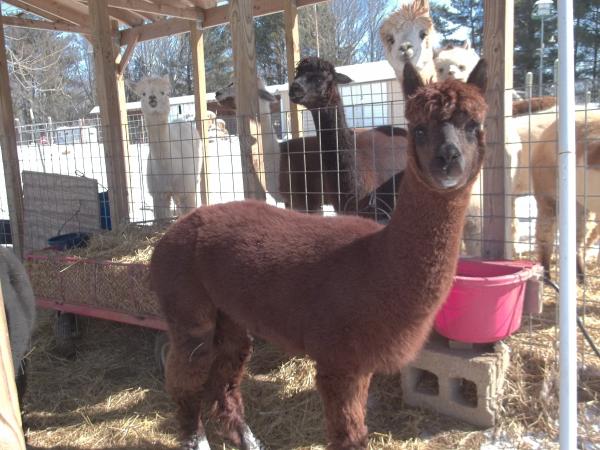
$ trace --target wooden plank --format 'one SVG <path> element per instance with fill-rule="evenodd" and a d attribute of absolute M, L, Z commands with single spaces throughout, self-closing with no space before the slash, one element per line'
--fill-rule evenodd
<path fill-rule="evenodd" d="M 164 3 L 149 3 L 143 0 L 109 0 L 109 6 L 116 8 L 120 8 L 132 11 L 136 11 L 144 13 L 151 13 L 185 19 L 194 20 L 198 17 L 198 10 L 194 7 L 188 7 L 184 8 Z"/>
<path fill-rule="evenodd" d="M 165 19 L 154 23 L 126 29 L 121 32 L 121 43 L 125 42 L 130 38 L 129 34 L 139 34 L 139 42 L 155 39 L 166 36 L 184 33 L 189 31 L 189 21 L 180 19 Z M 229 22 L 229 9 L 228 5 L 224 5 L 204 10 L 204 18 L 203 25 L 204 29 L 225 24 Z M 264 0 L 259 2 L 252 2 L 253 13 L 254 17 L 280 12 L 285 10 L 287 0 Z M 320 3 L 326 0 L 297 0 L 297 7 L 302 7 L 317 3 Z"/>
<path fill-rule="evenodd" d="M 64 32 L 70 32 L 90 35 L 90 30 L 73 24 L 62 22 L 52 22 L 40 20 L 32 20 L 19 17 L 6 16 L 3 23 L 7 26 L 11 26 L 23 28 L 46 30 Z"/>
<path fill-rule="evenodd" d="M 117 58 L 112 38 L 113 34 L 108 12 L 108 0 L 94 0 L 89 4 L 92 21 L 92 37 L 97 94 L 102 124 L 103 147 L 105 155 L 112 225 L 114 227 L 128 221 L 128 192 L 127 188 L 125 140 L 126 134 L 122 127 L 127 123 L 121 121 L 122 113 L 125 109 L 124 96 L 120 94 L 119 84 L 122 84 L 122 78 L 117 75 Z"/>
<path fill-rule="evenodd" d="M 289 0 L 286 4 L 286 8 L 284 14 L 286 50 L 288 78 L 288 84 L 292 81 L 294 77 L 296 65 L 300 62 L 299 26 L 296 0 Z M 302 130 L 302 108 L 294 102 L 290 102 L 290 110 L 289 114 L 290 128 L 292 134 L 292 138 L 299 138 Z"/>
<path fill-rule="evenodd" d="M 29 12 L 38 16 L 39 17 L 55 22 L 63 20 L 59 17 L 54 15 L 42 9 L 29 5 L 23 1 L 19 0 L 5 0 L 5 3 L 10 4 L 23 10 Z"/>
<path fill-rule="evenodd" d="M 138 36 L 132 35 L 133 41 L 127 44 L 125 51 L 121 57 L 117 68 L 117 72 L 119 76 L 123 76 L 128 63 L 138 42 Z"/>
<path fill-rule="evenodd" d="M 236 92 L 245 94 L 236 96 L 238 132 L 242 162 L 245 198 L 266 199 L 265 187 L 264 165 L 262 155 L 263 146 L 258 143 L 262 135 L 259 118 L 256 65 L 255 34 L 253 19 L 252 0 L 231 0 L 229 4 L 235 78 L 234 79 Z"/>
<path fill-rule="evenodd" d="M 15 382 L 15 377 L 8 331 L 7 320 L 5 313 L 3 296 L 0 285 L 0 449 L 25 450 L 25 443 L 22 429 L 21 416 L 18 401 L 18 397 Z"/>
<path fill-rule="evenodd" d="M 192 51 L 192 60 L 194 83 L 194 90 L 195 112 L 196 127 L 203 143 L 203 148 L 200 178 L 200 189 L 202 205 L 208 205 L 209 179 L 210 173 L 209 160 L 208 155 L 209 143 L 207 139 L 209 123 L 207 119 L 206 78 L 205 74 L 204 55 L 204 31 L 198 28 L 196 23 L 192 23 L 190 27 L 190 44 Z"/>
<path fill-rule="evenodd" d="M 110 16 L 116 19 L 120 22 L 126 24 L 130 26 L 138 26 L 144 24 L 144 19 L 142 15 L 137 14 L 133 11 L 130 11 L 123 9 L 109 7 L 108 10 Z"/>
<path fill-rule="evenodd" d="M 5 182 L 12 234 L 13 246 L 16 254 L 23 258 L 23 196 L 17 147 L 16 131 L 14 125 L 14 117 L 9 77 L 3 25 L 3 17 L 0 8 L 0 144 L 2 155 Z"/>
<path fill-rule="evenodd" d="M 53 16 L 59 17 L 61 19 L 83 27 L 89 27 L 89 18 L 87 12 L 87 8 L 83 5 L 74 2 L 67 4 L 58 0 L 22 0 L 23 2 L 40 10 L 45 11 Z"/>
<path fill-rule="evenodd" d="M 506 154 L 504 146 L 505 138 L 505 117 L 512 115 L 512 101 L 509 89 L 512 89 L 513 51 L 513 40 L 514 0 L 499 1 L 493 0 L 484 0 L 484 22 L 483 55 L 489 63 L 487 99 L 489 107 L 486 124 L 487 154 L 483 172 L 483 237 L 482 256 L 487 259 L 502 259 L 505 255 L 505 247 L 507 204 L 505 196 L 506 190 Z"/>

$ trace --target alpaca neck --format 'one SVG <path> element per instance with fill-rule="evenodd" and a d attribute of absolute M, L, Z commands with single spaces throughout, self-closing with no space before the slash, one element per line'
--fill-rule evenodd
<path fill-rule="evenodd" d="M 354 134 L 349 128 L 347 124 L 341 99 L 336 89 L 330 98 L 327 105 L 318 109 L 312 109 L 311 112 L 313 119 L 321 145 L 323 164 L 324 170 L 331 170 L 340 171 L 340 185 L 339 187 L 341 192 L 354 192 L 356 181 L 354 175 L 355 167 L 354 148 L 355 150 Z"/>
<path fill-rule="evenodd" d="M 156 143 L 169 141 L 169 131 L 168 116 L 165 116 L 157 114 L 145 114 L 144 117 L 145 122 L 148 133 L 148 139 L 149 143 Z"/>
<path fill-rule="evenodd" d="M 458 259 L 462 232 L 466 212 L 469 202 L 472 182 L 461 188 L 448 191 L 433 189 L 425 184 L 417 172 L 413 162 L 410 160 L 399 188 L 397 204 L 390 223 L 381 233 L 383 239 L 377 244 L 381 247 L 374 252 L 383 255 L 389 255 L 385 264 L 393 268 L 400 268 L 397 274 L 392 268 L 391 275 L 394 279 L 390 282 L 397 286 L 409 286 L 411 291 L 404 296 L 409 304 L 412 300 L 419 303 L 410 306 L 428 315 L 437 308 L 446 296 L 454 276 Z"/>

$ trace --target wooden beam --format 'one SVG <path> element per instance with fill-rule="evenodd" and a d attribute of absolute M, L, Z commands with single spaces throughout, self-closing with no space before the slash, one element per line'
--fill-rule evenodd
<path fill-rule="evenodd" d="M 123 9 L 115 8 L 108 8 L 109 14 L 112 17 L 116 19 L 120 22 L 126 24 L 130 26 L 139 26 L 144 24 L 144 18 L 134 12 Z"/>
<path fill-rule="evenodd" d="M 216 7 L 217 1 L 215 0 L 191 0 L 194 5 L 203 9 L 207 9 Z"/>
<path fill-rule="evenodd" d="M 211 172 L 209 165 L 210 161 L 208 157 L 209 144 L 207 138 L 209 124 L 207 120 L 206 77 L 205 78 L 204 51 L 204 31 L 196 26 L 196 23 L 192 23 L 190 27 L 190 33 L 189 38 L 192 51 L 192 60 L 194 83 L 195 116 L 196 126 L 199 134 L 202 139 L 204 151 L 202 155 L 200 179 L 200 189 L 202 205 L 209 205 L 209 177 Z"/>
<path fill-rule="evenodd" d="M 185 19 L 192 20 L 196 20 L 198 16 L 198 10 L 194 7 L 188 7 L 184 8 L 164 3 L 149 3 L 143 0 L 109 0 L 109 6 L 116 8 L 120 8 L 132 11 L 136 11 L 144 13 L 151 13 Z"/>
<path fill-rule="evenodd" d="M 165 19 L 157 22 L 127 29 L 121 32 L 121 41 L 122 45 L 128 39 L 130 34 L 139 34 L 139 42 L 155 39 L 166 36 L 184 33 L 189 31 L 189 21 L 180 19 Z M 203 28 L 205 29 L 229 23 L 229 6 L 226 5 L 204 10 Z M 280 12 L 285 10 L 287 0 L 264 0 L 259 3 L 252 2 L 252 8 L 254 17 Z M 297 7 L 301 7 L 322 2 L 326 0 L 297 0 Z"/>
<path fill-rule="evenodd" d="M 128 221 L 128 196 L 126 170 L 126 157 L 125 148 L 127 133 L 123 128 L 122 111 L 125 111 L 124 97 L 120 91 L 121 78 L 117 73 L 117 54 L 113 45 L 113 34 L 108 11 L 108 0 L 94 0 L 89 3 L 92 25 L 92 37 L 97 93 L 102 123 L 102 130 L 109 194 L 111 217 L 113 228 Z"/>
<path fill-rule="evenodd" d="M 484 20 L 483 55 L 489 63 L 488 85 L 486 97 L 489 107 L 486 127 L 487 155 L 483 172 L 483 257 L 487 259 L 502 259 L 505 255 L 505 247 L 507 214 L 506 185 L 505 118 L 512 115 L 512 101 L 511 97 L 513 61 L 513 46 L 514 0 L 499 1 L 495 0 L 484 0 Z"/>
<path fill-rule="evenodd" d="M 70 32 L 84 34 L 90 34 L 90 30 L 69 23 L 61 22 L 52 22 L 41 20 L 35 20 L 20 18 L 21 17 L 6 16 L 3 23 L 7 26 L 11 26 L 23 28 L 46 30 L 64 32 Z"/>
<path fill-rule="evenodd" d="M 2 12 L 0 7 L 0 143 L 5 181 L 13 245 L 15 252 L 19 257 L 23 258 L 23 241 L 24 237 L 23 216 L 24 212 L 23 203 L 23 195 L 21 179 L 21 174 L 18 155 L 16 133 L 14 123 L 14 115 L 12 102 L 5 43 Z"/>
<path fill-rule="evenodd" d="M 25 450 L 25 443 L 22 429 L 21 416 L 19 408 L 18 396 L 15 381 L 15 377 L 6 317 L 2 292 L 0 287 L 0 448 L 3 449 Z"/>
<path fill-rule="evenodd" d="M 5 2 L 23 10 L 31 13 L 36 15 L 41 18 L 49 20 L 55 22 L 63 20 L 60 17 L 56 16 L 34 6 L 29 5 L 24 2 L 20 0 L 5 0 Z"/>
<path fill-rule="evenodd" d="M 132 35 L 133 41 L 128 43 L 124 53 L 118 62 L 117 73 L 119 76 L 123 76 L 128 63 L 138 42 L 138 36 Z"/>
<path fill-rule="evenodd" d="M 295 72 L 295 68 L 300 60 L 299 25 L 296 0 L 289 0 L 286 4 L 286 8 L 284 12 L 286 51 L 288 79 L 288 83 L 292 82 Z M 302 116 L 301 107 L 294 102 L 290 102 L 290 113 L 289 121 L 292 138 L 299 138 L 302 130 Z"/>
<path fill-rule="evenodd" d="M 263 145 L 258 144 L 262 136 L 259 118 L 256 64 L 255 35 L 253 17 L 252 0 L 230 0 L 230 18 L 235 78 L 235 92 L 239 93 L 236 97 L 236 109 L 244 185 L 244 192 L 245 198 L 266 199 L 264 166 L 262 154 Z"/>
<path fill-rule="evenodd" d="M 58 17 L 63 20 L 87 28 L 89 25 L 89 18 L 85 6 L 73 2 L 68 4 L 55 0 L 21 0 L 25 3 L 42 11 L 44 11 L 53 16 Z"/>

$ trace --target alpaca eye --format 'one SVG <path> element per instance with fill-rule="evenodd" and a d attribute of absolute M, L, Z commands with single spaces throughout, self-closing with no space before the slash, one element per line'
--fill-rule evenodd
<path fill-rule="evenodd" d="M 145 98 L 146 94 L 145 91 L 144 93 L 143 91 L 142 96 L 144 96 Z"/>
<path fill-rule="evenodd" d="M 426 134 L 426 131 L 424 127 L 420 126 L 414 129 L 414 136 L 416 140 L 421 141 L 425 138 Z"/>
<path fill-rule="evenodd" d="M 395 40 L 393 36 L 389 35 L 388 34 L 387 41 L 390 46 L 392 46 L 394 44 Z"/>
<path fill-rule="evenodd" d="M 473 120 L 470 120 L 465 127 L 465 130 L 469 133 L 474 133 L 478 130 L 480 129 L 481 124 Z"/>
<path fill-rule="evenodd" d="M 423 30 L 422 30 L 419 35 L 422 40 L 426 38 L 424 37 L 427 37 L 427 32 Z"/>
<path fill-rule="evenodd" d="M 165 96 L 164 95 L 164 91 L 161 91 L 161 95 Z"/>
<path fill-rule="evenodd" d="M 465 71 L 466 70 L 466 66 L 464 65 L 459 65 L 459 69 L 462 71 Z"/>
<path fill-rule="evenodd" d="M 438 72 L 441 74 L 443 74 L 444 70 L 445 69 L 441 68 L 439 70 L 438 68 Z"/>

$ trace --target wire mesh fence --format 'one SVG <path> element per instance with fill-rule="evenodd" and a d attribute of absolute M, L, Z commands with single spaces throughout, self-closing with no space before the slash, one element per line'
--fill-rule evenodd
<path fill-rule="evenodd" d="M 279 111 L 246 119 L 254 124 L 251 136 L 238 136 L 240 117 L 230 116 L 149 124 L 140 113 L 130 115 L 124 129 L 129 221 L 149 224 L 183 214 L 196 207 L 260 196 L 261 192 L 249 191 L 246 177 L 257 175 L 269 204 L 315 214 L 334 215 L 353 214 L 386 223 L 393 214 L 406 161 L 407 137 L 403 99 L 395 79 L 341 87 L 341 105 L 300 112 L 298 133 L 292 132 L 293 117 L 286 92 L 282 93 Z M 546 105 L 531 98 L 531 86 L 525 86 L 526 99 L 521 101 L 522 112 L 506 119 L 505 140 L 487 143 L 490 149 L 504 152 L 504 191 L 486 194 L 483 179 L 499 167 L 487 166 L 475 186 L 466 222 L 463 255 L 480 257 L 485 237 L 486 197 L 505 201 L 503 242 L 507 257 L 547 261 L 549 275 L 556 280 L 560 249 L 556 244 L 557 201 L 560 184 L 557 174 L 557 109 L 551 97 Z M 74 231 L 93 232 L 111 227 L 110 216 L 111 189 L 106 172 L 109 143 L 103 142 L 103 130 L 96 118 L 69 124 L 42 124 L 17 128 L 19 161 L 23 176 L 26 227 L 41 246 L 51 236 Z M 585 278 L 577 299 L 581 321 L 596 343 L 600 338 L 600 279 L 598 241 L 600 234 L 600 107 L 584 94 L 577 106 L 577 152 L 579 249 Z M 557 300 L 545 306 L 544 314 L 526 317 L 520 344 L 556 357 L 558 337 L 555 325 L 558 307 Z M 3 243 L 10 244 L 9 216 L 3 179 L 0 207 L 0 234 Z M 599 365 L 588 342 L 580 334 L 579 359 L 580 369 Z M 262 157 L 245 158 L 242 147 L 250 142 Z M 203 139 L 196 130 L 204 130 Z M 57 175 L 49 179 L 40 175 Z"/>

